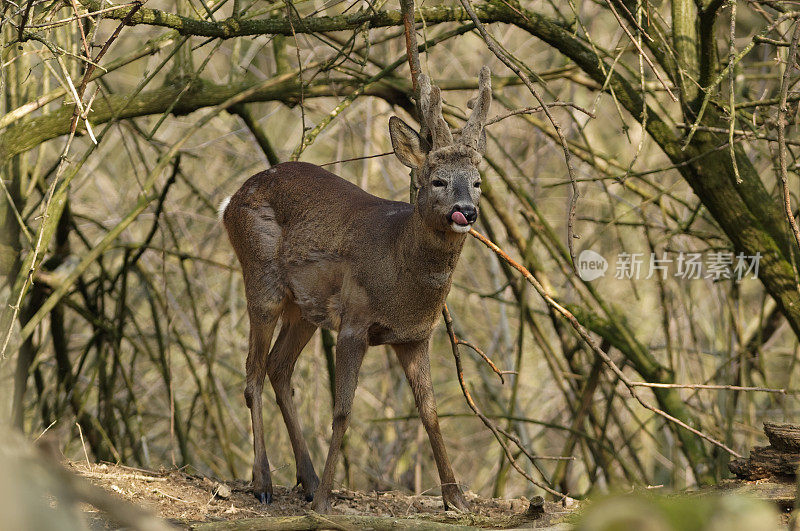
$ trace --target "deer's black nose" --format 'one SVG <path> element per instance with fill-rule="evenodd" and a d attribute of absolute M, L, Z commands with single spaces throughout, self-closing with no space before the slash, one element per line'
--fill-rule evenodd
<path fill-rule="evenodd" d="M 457 204 L 454 208 L 453 213 L 457 211 L 462 213 L 465 217 L 467 221 L 471 224 L 475 222 L 477 218 L 477 210 L 475 206 L 471 204 Z"/>

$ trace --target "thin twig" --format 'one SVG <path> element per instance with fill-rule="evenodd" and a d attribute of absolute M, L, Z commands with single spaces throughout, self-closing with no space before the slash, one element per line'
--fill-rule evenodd
<path fill-rule="evenodd" d="M 464 345 L 471 349 L 479 355 L 492 369 L 498 376 L 503 384 L 505 383 L 504 374 L 518 374 L 514 371 L 504 370 L 500 370 L 488 356 L 478 347 L 469 341 L 458 338 L 455 339 L 459 344 Z"/>
<path fill-rule="evenodd" d="M 740 185 L 743 181 L 740 175 L 735 153 L 734 134 L 736 119 L 735 84 L 735 68 L 731 68 L 729 78 L 729 95 L 730 117 L 728 133 L 729 152 L 736 182 Z M 730 28 L 729 33 L 729 63 L 733 63 L 735 59 L 735 34 L 737 6 L 737 0 L 731 0 Z"/>
<path fill-rule="evenodd" d="M 666 383 L 640 382 L 632 381 L 629 384 L 634 387 L 667 388 L 707 389 L 710 390 L 726 390 L 750 392 L 762 392 L 782 394 L 800 394 L 800 390 L 788 390 L 781 388 L 771 388 L 747 386 L 727 385 L 703 384 L 688 384 Z"/>
<path fill-rule="evenodd" d="M 90 471 L 93 468 L 90 462 L 86 448 L 85 441 L 83 436 L 82 429 L 79 422 L 75 423 L 78 428 L 79 432 L 79 436 L 81 441 L 87 465 L 87 467 Z"/>
<path fill-rule="evenodd" d="M 409 65 L 413 91 L 416 100 L 419 95 L 419 89 L 418 78 L 421 71 L 416 35 L 415 24 L 415 12 L 414 0 L 401 0 L 400 4 L 403 21 L 407 57 Z"/>
<path fill-rule="evenodd" d="M 734 135 L 744 137 L 749 139 L 764 140 L 772 142 L 778 142 L 777 136 L 775 137 L 760 133 L 756 133 L 739 129 L 734 130 Z M 720 133 L 726 133 L 730 132 L 728 128 L 706 126 L 698 126 L 696 129 L 700 131 Z M 693 126 L 684 122 L 677 122 L 675 125 L 680 128 L 688 129 Z M 785 142 L 786 145 L 800 146 L 800 141 L 796 140 L 790 140 L 786 139 Z"/>
<path fill-rule="evenodd" d="M 28 29 L 49 29 L 67 24 L 71 22 L 85 18 L 89 18 L 93 16 L 105 13 L 111 11 L 115 11 L 124 7 L 130 7 L 136 5 L 141 5 L 141 2 L 135 2 L 113 5 L 115 6 L 88 12 L 81 14 L 77 14 L 68 18 L 41 24 L 29 25 Z"/>
<path fill-rule="evenodd" d="M 530 114 L 543 111 L 545 106 L 548 107 L 571 107 L 585 114 L 591 118 L 596 118 L 596 114 L 591 111 L 573 103 L 569 102 L 551 102 L 544 106 L 530 107 L 514 110 L 487 120 L 485 127 L 496 123 L 509 117 L 522 114 Z"/>
<path fill-rule="evenodd" d="M 381 157 L 394 154 L 394 151 L 377 154 L 351 158 L 338 160 L 331 162 L 320 164 L 322 167 L 336 164 L 346 162 L 369 159 L 374 158 Z"/>
<path fill-rule="evenodd" d="M 297 150 L 300 150 L 306 141 L 306 121 L 303 74 L 303 66 L 300 54 L 300 48 L 296 30 L 293 21 L 293 12 L 300 21 L 299 15 L 290 0 L 284 0 L 286 5 L 287 15 L 291 30 L 292 35 L 295 42 L 296 57 L 298 64 L 298 75 L 300 92 L 299 103 L 301 114 L 301 135 L 300 144 Z"/>

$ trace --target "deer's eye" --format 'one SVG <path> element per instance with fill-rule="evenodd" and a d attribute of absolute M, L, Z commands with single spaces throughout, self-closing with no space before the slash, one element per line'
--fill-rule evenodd
<path fill-rule="evenodd" d="M 446 186 L 446 184 L 443 180 L 439 179 L 435 179 L 430 183 L 435 187 L 442 187 Z"/>
<path fill-rule="evenodd" d="M 480 188 L 481 184 L 481 181 L 476 181 L 473 186 L 476 188 Z"/>

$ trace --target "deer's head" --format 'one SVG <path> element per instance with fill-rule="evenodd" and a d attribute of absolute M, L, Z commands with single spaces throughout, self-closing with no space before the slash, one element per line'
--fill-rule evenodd
<path fill-rule="evenodd" d="M 478 169 L 486 144 L 484 128 L 491 99 L 491 82 L 489 68 L 484 66 L 480 72 L 477 96 L 470 101 L 472 112 L 463 128 L 454 134 L 442 116 L 442 105 L 440 88 L 432 85 L 426 75 L 419 76 L 421 116 L 424 128 L 431 132 L 431 143 L 398 117 L 391 117 L 389 121 L 390 135 L 395 154 L 403 164 L 415 170 L 415 186 L 417 190 L 417 208 L 426 223 L 436 230 L 466 233 L 477 219 L 481 180 Z"/>

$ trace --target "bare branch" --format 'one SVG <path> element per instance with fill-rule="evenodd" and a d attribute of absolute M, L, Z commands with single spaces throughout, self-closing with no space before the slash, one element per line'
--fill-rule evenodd
<path fill-rule="evenodd" d="M 800 35 L 800 16 L 795 21 L 795 26 L 788 54 L 788 58 L 782 78 L 780 90 L 780 102 L 777 114 L 779 171 L 782 185 L 784 211 L 793 234 L 798 250 L 800 250 L 800 228 L 792 211 L 788 179 L 786 146 L 785 131 L 788 111 L 787 104 L 787 98 L 790 78 L 796 64 L 796 57 Z"/>
<path fill-rule="evenodd" d="M 631 381 L 614 362 L 597 344 L 586 329 L 581 325 L 572 313 L 553 299 L 536 278 L 523 266 L 514 260 L 495 244 L 472 228 L 469 233 L 477 239 L 524 276 L 550 307 L 569 321 L 571 325 L 597 356 L 598 355 L 628 389 L 631 395 L 645 408 L 733 455 L 737 457 L 742 456 L 723 443 L 706 434 L 664 411 L 653 406 L 640 397 Z"/>

